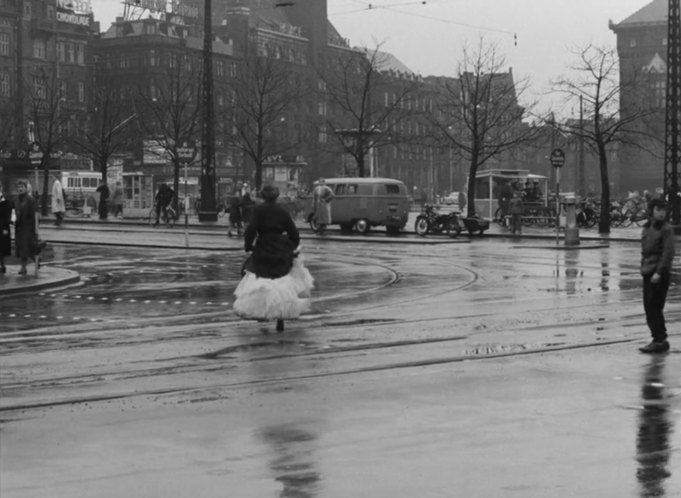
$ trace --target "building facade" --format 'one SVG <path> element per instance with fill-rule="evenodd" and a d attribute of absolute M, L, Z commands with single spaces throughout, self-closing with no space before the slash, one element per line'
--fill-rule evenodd
<path fill-rule="evenodd" d="M 610 29 L 617 35 L 617 50 L 620 61 L 620 83 L 621 87 L 620 112 L 621 117 L 630 117 L 634 112 L 645 116 L 638 121 L 639 134 L 635 138 L 639 146 L 624 145 L 621 154 L 620 180 L 622 189 L 639 192 L 646 189 L 652 192 L 664 186 L 665 101 L 666 94 L 667 20 L 668 0 L 654 0 L 619 23 L 610 23 Z"/>

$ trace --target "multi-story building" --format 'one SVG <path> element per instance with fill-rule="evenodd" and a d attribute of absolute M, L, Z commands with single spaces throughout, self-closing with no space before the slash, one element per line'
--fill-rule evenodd
<path fill-rule="evenodd" d="M 38 169 L 58 168 L 60 164 L 72 168 L 89 167 L 89 161 L 69 145 L 66 138 L 74 132 L 73 123 L 88 119 L 88 92 L 92 85 L 92 60 L 90 50 L 92 38 L 99 28 L 93 17 L 89 0 L 0 0 L 0 165 L 7 188 L 14 177 L 44 178 L 36 174 Z M 32 163 L 27 152 L 31 144 L 35 150 L 42 149 L 43 160 L 34 154 Z M 43 184 L 34 187 L 41 192 Z"/>
<path fill-rule="evenodd" d="M 641 134 L 634 138 L 640 146 L 624 146 L 621 156 L 621 166 L 620 177 L 622 189 L 631 191 L 647 189 L 651 191 L 664 187 L 664 130 L 666 86 L 667 28 L 668 0 L 654 0 L 619 23 L 610 23 L 610 29 L 617 35 L 617 50 L 620 61 L 620 81 L 621 87 L 620 114 L 624 119 L 637 112 L 643 117 L 638 124 Z"/>
<path fill-rule="evenodd" d="M 347 139 L 381 135 L 366 152 L 366 174 L 399 177 L 420 193 L 439 194 L 464 188 L 466 166 L 454 150 L 436 146 L 425 114 L 433 110 L 432 86 L 390 54 L 381 54 L 380 64 L 373 65 L 370 51 L 351 47 L 328 20 L 326 0 L 307 2 L 278 2 L 274 0 L 220 0 L 212 2 L 212 46 L 216 156 L 219 197 L 236 180 L 253 181 L 256 163 L 261 164 L 266 181 L 294 181 L 309 185 L 315 177 L 358 174 L 355 160 L 348 155 Z M 157 183 L 177 178 L 178 161 L 171 154 L 174 139 L 189 138 L 200 144 L 201 130 L 200 114 L 203 44 L 203 2 L 159 2 L 155 0 L 125 0 L 124 14 L 100 34 L 88 1 L 57 0 L 56 5 L 43 0 L 0 0 L 0 132 L 1 165 L 6 171 L 16 166 L 19 174 L 25 174 L 31 164 L 25 152 L 30 142 L 39 141 L 31 134 L 29 97 L 48 95 L 50 77 L 55 78 L 58 114 L 64 118 L 59 127 L 60 135 L 67 136 L 77 121 L 92 127 L 99 118 L 103 88 L 115 88 L 115 102 L 122 111 L 120 125 L 131 129 L 134 138 L 109 158 L 108 173 L 112 179 L 125 181 L 127 208 L 146 209 Z M 249 154 L 239 126 L 244 101 L 238 87 L 255 59 L 266 62 L 285 75 L 285 86 L 296 89 L 297 96 L 275 112 L 261 138 L 273 145 L 264 157 Z M 362 79 L 366 71 L 374 71 L 364 123 L 340 105 L 328 78 Z M 172 85 L 192 88 L 186 102 L 181 133 L 168 131 L 156 110 L 170 107 L 169 95 Z M 65 170 L 94 165 L 77 150 L 67 150 L 68 139 L 54 144 L 53 167 Z M 198 195 L 199 166 L 186 167 L 191 197 Z M 28 80 L 30 85 L 17 84 Z"/>

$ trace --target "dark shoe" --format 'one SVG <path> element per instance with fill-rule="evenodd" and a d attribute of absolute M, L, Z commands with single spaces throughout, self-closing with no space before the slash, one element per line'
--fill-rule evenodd
<path fill-rule="evenodd" d="M 0 268 L 0 273 L 5 274 L 6 272 L 6 268 L 7 267 L 3 266 L 1 267 Z"/>
<path fill-rule="evenodd" d="M 25 268 L 21 268 L 18 273 L 20 275 L 26 275 L 27 273 L 27 269 Z"/>
<path fill-rule="evenodd" d="M 661 342 L 656 342 L 654 341 L 639 349 L 640 352 L 649 354 L 662 353 L 669 351 L 670 347 L 669 342 L 665 340 Z"/>
<path fill-rule="evenodd" d="M 232 238 L 233 236 L 231 232 L 228 232 L 227 235 L 229 238 Z"/>
<path fill-rule="evenodd" d="M 277 322 L 276 327 L 276 331 L 280 333 L 284 331 L 284 320 L 282 319 L 278 319 Z"/>

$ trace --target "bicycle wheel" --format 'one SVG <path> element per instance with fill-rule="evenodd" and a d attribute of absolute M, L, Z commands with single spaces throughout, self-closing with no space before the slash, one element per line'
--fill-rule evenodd
<path fill-rule="evenodd" d="M 504 216 L 503 215 L 503 211 L 501 207 L 498 207 L 494 214 L 494 221 L 496 221 L 500 226 L 504 226 L 506 225 L 506 221 Z"/>
<path fill-rule="evenodd" d="M 620 226 L 626 228 L 631 226 L 633 222 L 633 212 L 629 210 L 627 210 L 623 215 L 622 221 Z"/>
<path fill-rule="evenodd" d="M 173 208 L 169 207 L 166 212 L 166 225 L 172 228 L 174 226 L 177 216 Z"/>
<path fill-rule="evenodd" d="M 634 213 L 632 217 L 632 221 L 638 226 L 642 226 L 647 222 L 648 218 L 648 214 L 646 209 L 640 208 Z"/>

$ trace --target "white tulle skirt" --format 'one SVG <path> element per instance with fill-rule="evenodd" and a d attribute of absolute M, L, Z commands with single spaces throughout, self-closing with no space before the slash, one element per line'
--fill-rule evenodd
<path fill-rule="evenodd" d="M 236 299 L 233 306 L 236 313 L 243 318 L 262 320 L 289 319 L 298 318 L 301 314 L 310 310 L 310 293 L 313 287 L 314 280 L 300 256 L 294 259 L 292 269 L 286 276 L 276 279 L 259 278 L 253 273 L 247 271 L 234 292 Z"/>

